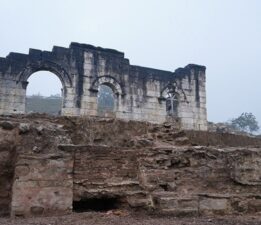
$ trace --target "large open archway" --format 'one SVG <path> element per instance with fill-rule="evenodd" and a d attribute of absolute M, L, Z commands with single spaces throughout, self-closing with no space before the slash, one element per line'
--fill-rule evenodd
<path fill-rule="evenodd" d="M 97 104 L 97 108 L 98 114 L 99 116 L 108 117 L 113 117 L 115 113 L 115 109 L 116 103 L 115 101 L 117 97 L 111 87 L 105 84 L 101 84 L 103 85 L 99 85 L 98 89 Z"/>
<path fill-rule="evenodd" d="M 117 113 L 118 113 L 122 106 L 122 101 L 121 103 L 122 97 L 126 96 L 125 95 L 125 92 L 122 86 L 119 81 L 113 77 L 108 75 L 104 76 L 102 76 L 95 79 L 91 86 L 90 91 L 94 94 L 97 101 L 97 111 L 96 115 L 104 117 L 116 117 Z"/>
<path fill-rule="evenodd" d="M 48 71 L 39 71 L 30 75 L 27 81 L 26 93 L 25 110 L 26 113 L 45 113 L 53 115 L 60 115 L 63 102 L 63 85 L 61 81 L 56 74 Z"/>

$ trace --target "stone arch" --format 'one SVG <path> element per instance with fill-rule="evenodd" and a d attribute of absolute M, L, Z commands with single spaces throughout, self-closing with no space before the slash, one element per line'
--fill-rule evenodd
<path fill-rule="evenodd" d="M 103 76 L 101 76 L 96 78 L 93 82 L 89 90 L 94 93 L 94 96 L 92 97 L 96 98 L 96 102 L 98 103 L 98 97 L 99 87 L 102 85 L 108 86 L 112 91 L 114 96 L 114 107 L 113 112 L 114 116 L 122 110 L 123 104 L 123 96 L 125 96 L 125 92 L 122 86 L 118 80 L 117 82 L 117 79 L 111 76 L 107 75 Z"/>
<path fill-rule="evenodd" d="M 63 115 L 63 110 L 69 106 L 67 105 L 73 105 L 72 101 L 73 101 L 68 94 L 68 92 L 70 92 L 73 87 L 72 79 L 68 73 L 63 67 L 56 63 L 49 61 L 39 61 L 41 62 L 37 62 L 29 64 L 18 74 L 16 82 L 17 88 L 20 89 L 19 94 L 19 98 L 23 99 L 22 100 L 19 104 L 20 104 L 19 108 L 21 109 L 20 112 L 24 113 L 25 111 L 26 99 L 26 91 L 29 77 L 35 73 L 41 71 L 47 71 L 52 73 L 58 77 L 62 85 L 62 103 L 61 112 Z"/>
<path fill-rule="evenodd" d="M 97 98 L 97 114 L 98 116 L 107 117 L 114 117 L 117 110 L 119 98 L 120 96 L 115 94 L 111 87 L 105 84 L 101 84 L 99 87 Z"/>
<path fill-rule="evenodd" d="M 162 100 L 166 100 L 166 95 L 167 97 L 169 93 L 176 94 L 178 98 L 179 101 L 183 101 L 187 102 L 187 100 L 186 96 L 184 92 L 181 88 L 179 88 L 176 82 L 172 82 L 174 83 L 169 83 L 168 85 L 163 88 L 160 94 L 160 99 Z"/>
<path fill-rule="evenodd" d="M 114 77 L 110 76 L 103 76 L 99 77 L 93 82 L 90 90 L 93 91 L 98 92 L 99 85 L 106 85 L 110 87 L 113 91 L 115 95 L 125 95 L 125 93 L 121 85 Z"/>
<path fill-rule="evenodd" d="M 178 117 L 178 108 L 180 100 L 180 95 L 178 91 L 177 90 L 177 84 L 175 83 L 173 83 L 166 86 L 161 93 L 161 99 L 164 100 L 164 101 L 166 105 L 166 109 L 167 115 L 171 116 Z"/>
<path fill-rule="evenodd" d="M 181 87 L 180 84 L 174 81 L 169 83 L 164 87 L 160 93 L 159 102 L 161 104 L 165 103 L 167 115 L 171 116 L 175 118 L 178 118 L 180 115 L 181 110 L 180 106 L 185 103 L 189 103 L 187 99 L 186 95 L 184 91 Z"/>
<path fill-rule="evenodd" d="M 65 69 L 59 65 L 53 62 L 49 61 L 45 61 L 40 63 L 34 64 L 30 64 L 18 75 L 18 79 L 17 81 L 18 83 L 21 82 L 23 86 L 24 90 L 26 87 L 28 78 L 34 73 L 36 72 L 43 71 L 48 71 L 54 73 L 60 80 L 63 86 L 63 88 L 70 87 L 72 87 L 72 80 L 71 78 Z"/>

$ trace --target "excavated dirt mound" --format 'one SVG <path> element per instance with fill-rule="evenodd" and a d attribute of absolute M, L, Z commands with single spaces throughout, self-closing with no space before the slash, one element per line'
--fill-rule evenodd
<path fill-rule="evenodd" d="M 226 133 L 219 133 L 203 131 L 185 131 L 186 135 L 189 139 L 191 144 L 193 145 L 212 146 L 228 146 L 233 147 L 242 146 L 240 147 L 247 146 L 260 147 L 261 145 L 261 139 L 259 138 L 250 137 L 250 136 Z"/>
<path fill-rule="evenodd" d="M 119 120 L 119 119 L 87 117 L 57 117 L 44 114 L 30 114 L 28 115 L 20 115 L 16 116 L 0 117 L 0 122 L 9 121 L 14 124 L 25 123 L 33 123 L 37 125 L 54 124 L 61 126 L 68 135 L 72 141 L 72 144 L 78 145 L 83 144 L 90 144 L 125 147 L 140 147 L 149 145 L 162 146 L 184 145 L 215 146 L 246 147 L 244 146 L 261 147 L 261 139 L 247 136 L 227 133 L 219 133 L 203 131 L 181 131 L 171 124 L 166 123 L 162 125 L 152 124 L 147 122 L 127 121 Z"/>

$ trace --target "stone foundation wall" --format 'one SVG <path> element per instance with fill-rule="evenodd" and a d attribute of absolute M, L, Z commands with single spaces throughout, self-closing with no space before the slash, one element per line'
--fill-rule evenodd
<path fill-rule="evenodd" d="M 260 188 L 261 183 L 260 176 L 261 153 L 259 148 L 250 150 L 244 149 L 221 149 L 199 147 L 197 148 L 189 148 L 161 149 L 159 148 L 142 152 L 139 159 L 143 180 L 143 187 L 149 191 L 155 207 L 163 213 L 170 213 L 176 215 L 188 215 L 230 214 L 251 213 L 260 212 L 261 203 L 260 198 L 261 193 Z"/>
<path fill-rule="evenodd" d="M 228 148 L 221 150 L 215 148 L 199 147 L 149 148 L 138 150 L 121 149 L 98 146 L 74 146 L 75 155 L 74 174 L 74 200 L 108 197 L 118 197 L 125 199 L 125 206 L 136 207 L 141 207 L 148 210 L 154 210 L 160 213 L 164 213 L 182 216 L 193 215 L 217 215 L 249 213 L 256 213 L 261 211 L 261 193 L 260 188 L 261 182 L 260 177 L 261 153 L 259 149 L 238 149 Z"/>
<path fill-rule="evenodd" d="M 82 199 L 102 198 L 106 197 L 123 199 L 130 204 L 129 199 L 136 196 L 135 200 L 139 203 L 138 196 L 144 194 L 142 189 L 139 185 L 137 160 L 135 151 L 131 149 L 130 150 L 126 149 L 109 148 L 104 146 L 75 146 L 75 151 L 74 174 L 73 181 L 74 185 L 73 189 L 74 195 L 74 201 L 78 201 Z"/>
<path fill-rule="evenodd" d="M 14 217 L 38 216 L 62 214 L 70 213 L 72 210 L 73 184 L 73 179 L 72 175 L 73 169 L 73 161 L 71 155 L 62 154 L 50 154 L 48 155 L 37 154 L 33 155 L 19 155 L 15 165 L 15 172 L 14 181 L 12 189 L 13 197 L 12 195 L 11 214 Z"/>
<path fill-rule="evenodd" d="M 5 149 L 1 148 L 0 151 L 0 216 L 5 216 L 9 215 L 10 211 L 11 200 L 12 194 L 12 187 L 14 172 L 14 165 L 13 165 L 15 158 L 15 152 L 11 149 Z"/>
<path fill-rule="evenodd" d="M 132 209 L 142 209 L 161 214 L 169 214 L 182 216 L 195 215 L 227 215 L 250 214 L 260 215 L 261 211 L 261 178 L 260 174 L 261 162 L 261 153 L 259 139 L 247 139 L 242 143 L 236 140 L 243 140 L 242 136 L 233 135 L 233 147 L 220 146 L 221 142 L 228 139 L 223 139 L 216 133 L 217 142 L 210 142 L 213 146 L 200 146 L 200 133 L 206 139 L 205 132 L 196 131 L 199 142 L 194 144 L 190 134 L 186 138 L 186 132 L 175 131 L 169 124 L 159 125 L 144 123 L 108 120 L 88 120 L 66 117 L 43 118 L 19 116 L 21 117 L 0 117 L 0 195 L 1 215 L 10 214 L 14 217 L 38 216 L 71 213 L 73 209 L 73 203 L 86 200 L 113 198 L 119 200 L 118 207 Z M 250 147 L 251 144 L 259 147 Z M 191 139 L 193 144 L 197 147 L 190 144 Z"/>
<path fill-rule="evenodd" d="M 10 214 L 10 210 L 12 194 L 12 188 L 14 173 L 14 166 L 16 159 L 16 146 L 14 141 L 15 133 L 11 130 L 13 129 L 13 125 L 7 122 L 0 121 L 0 216 L 6 216 Z"/>

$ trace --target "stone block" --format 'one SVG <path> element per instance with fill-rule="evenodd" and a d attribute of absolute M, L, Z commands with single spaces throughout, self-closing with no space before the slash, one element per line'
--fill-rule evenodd
<path fill-rule="evenodd" d="M 74 108 L 75 104 L 74 101 L 70 100 L 66 100 L 68 99 L 64 100 L 64 104 L 63 102 L 64 108 Z M 61 110 L 64 112 L 65 112 L 65 110 Z M 64 115 L 63 113 L 62 115 Z"/>
<path fill-rule="evenodd" d="M 212 215 L 214 214 L 219 215 L 230 214 L 229 207 L 229 203 L 228 199 L 224 198 L 214 198 L 209 197 L 205 198 L 201 198 L 199 201 L 199 213 L 202 215 Z"/>
<path fill-rule="evenodd" d="M 261 199 L 252 199 L 248 201 L 248 213 L 260 213 L 261 211 Z"/>
<path fill-rule="evenodd" d="M 261 159 L 258 157 L 256 157 L 256 153 L 253 152 L 253 153 L 246 156 L 245 157 L 243 161 L 242 158 L 235 157 L 231 157 L 230 159 L 231 167 L 231 174 L 230 176 L 232 180 L 243 185 L 261 185 L 261 178 L 260 173 L 261 163 Z"/>
<path fill-rule="evenodd" d="M 73 168 L 73 160 L 72 156 L 67 154 L 62 156 L 46 155 L 38 155 L 37 156 L 27 155 L 19 155 L 15 168 L 15 177 L 12 192 L 11 214 L 13 217 L 20 216 L 41 216 L 50 214 L 54 214 L 70 212 L 72 207 L 73 190 L 72 192 L 73 182 L 72 174 Z"/>

